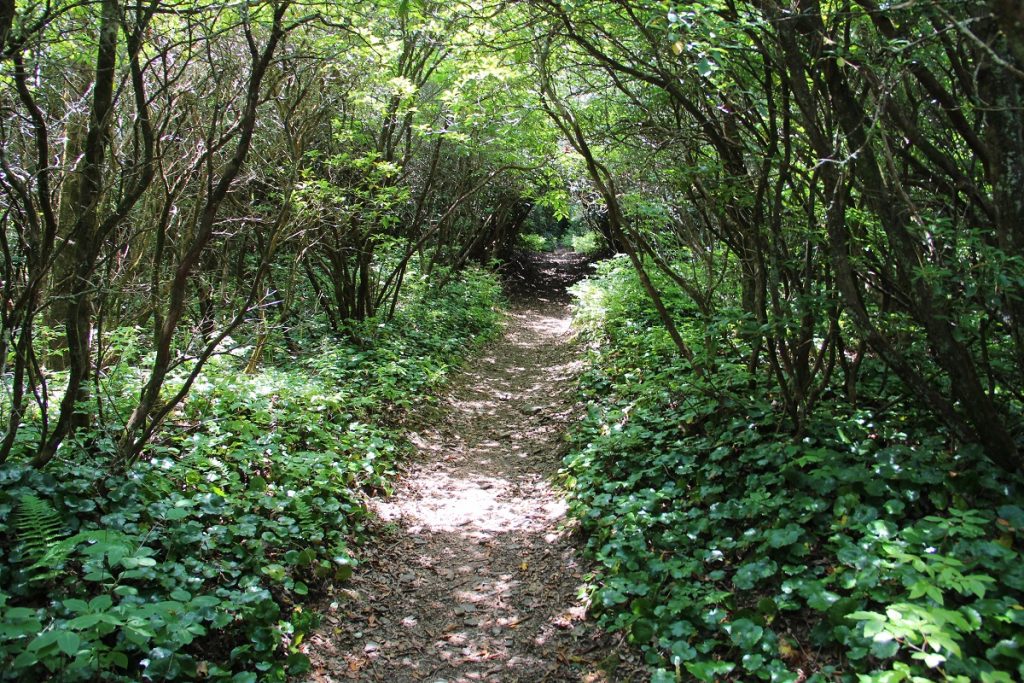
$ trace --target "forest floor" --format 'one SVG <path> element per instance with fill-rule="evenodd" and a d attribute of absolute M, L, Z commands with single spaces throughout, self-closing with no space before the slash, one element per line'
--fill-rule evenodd
<path fill-rule="evenodd" d="M 506 333 L 454 377 L 442 409 L 430 426 L 409 435 L 418 451 L 390 497 L 371 502 L 381 522 L 351 581 L 324 606 L 325 622 L 303 647 L 314 663 L 310 681 L 426 681 L 430 683 L 476 681 L 622 681 L 647 679 L 625 645 L 585 620 L 586 604 L 578 596 L 587 570 L 566 514 L 565 496 L 551 483 L 565 450 L 564 431 L 578 412 L 573 398 L 574 380 L 580 368 L 579 349 L 572 343 L 565 285 L 581 277 L 586 264 L 572 252 L 538 256 L 526 263 L 513 293 Z"/>

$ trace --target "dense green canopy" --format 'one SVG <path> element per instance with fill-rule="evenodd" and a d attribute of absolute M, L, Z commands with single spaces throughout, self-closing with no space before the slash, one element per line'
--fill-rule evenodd
<path fill-rule="evenodd" d="M 188 415 L 191 395 L 219 356 L 239 358 L 248 374 L 298 356 L 332 338 L 364 345 L 408 303 L 445 295 L 470 267 L 507 261 L 525 224 L 540 215 L 597 235 L 605 253 L 623 253 L 652 317 L 636 325 L 657 330 L 677 361 L 714 391 L 741 376 L 770 405 L 776 432 L 798 444 L 825 411 L 845 414 L 864 407 L 880 418 L 901 410 L 943 442 L 919 463 L 941 478 L 986 472 L 1013 482 L 1020 475 L 1024 424 L 1024 8 L 1011 0 L 923 0 L 895 4 L 861 0 L 634 2 L 623 0 L 417 1 L 0 0 L 0 460 L 39 468 L 87 464 L 126 480 L 135 464 L 182 454 L 181 438 L 168 436 Z M 955 459 L 965 447 L 977 454 L 968 468 Z"/>

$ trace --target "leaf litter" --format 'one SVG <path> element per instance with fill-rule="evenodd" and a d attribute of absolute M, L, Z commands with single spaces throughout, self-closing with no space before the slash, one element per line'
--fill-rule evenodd
<path fill-rule="evenodd" d="M 314 664 L 308 680 L 318 683 L 365 681 L 457 683 L 476 681 L 578 681 L 590 683 L 647 679 L 638 660 L 621 639 L 603 632 L 586 620 L 587 602 L 582 596 L 587 568 L 579 553 L 563 495 L 551 482 L 562 461 L 565 430 L 578 414 L 573 387 L 581 364 L 569 330 L 569 309 L 564 300 L 564 283 L 583 268 L 581 259 L 564 253 L 538 256 L 528 265 L 534 276 L 511 308 L 506 334 L 454 378 L 441 420 L 434 427 L 409 436 L 418 452 L 390 498 L 371 502 L 380 523 L 373 545 L 363 551 L 364 560 L 348 584 L 329 599 L 323 625 L 302 646 Z"/>

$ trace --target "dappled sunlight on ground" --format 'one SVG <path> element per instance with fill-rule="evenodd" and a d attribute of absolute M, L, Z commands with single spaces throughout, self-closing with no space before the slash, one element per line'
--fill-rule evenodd
<path fill-rule="evenodd" d="M 564 430 L 574 414 L 571 389 L 579 366 L 570 338 L 568 310 L 563 304 L 548 303 L 512 310 L 505 339 L 469 365 L 454 383 L 444 423 L 410 437 L 420 454 L 393 497 L 372 503 L 383 524 L 380 539 L 347 589 L 338 594 L 328 610 L 327 624 L 305 646 L 316 666 L 313 680 L 320 681 L 606 681 L 599 665 L 610 641 L 585 623 L 585 603 L 579 598 L 584 572 L 565 523 L 566 502 L 549 481 L 560 465 Z"/>
<path fill-rule="evenodd" d="M 385 521 L 401 521 L 410 532 L 431 531 L 463 532 L 469 534 L 477 532 L 535 531 L 546 528 L 564 517 L 566 506 L 560 498 L 538 488 L 549 487 L 546 483 L 515 482 L 500 478 L 475 476 L 468 472 L 456 477 L 440 468 L 417 481 L 414 497 L 391 500 L 377 505 L 378 512 Z M 537 498 L 551 499 L 537 507 Z M 485 459 L 479 463 L 485 467 L 492 461 Z"/>

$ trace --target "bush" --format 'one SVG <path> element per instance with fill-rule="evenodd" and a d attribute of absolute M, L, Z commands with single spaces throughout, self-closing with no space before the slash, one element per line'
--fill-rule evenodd
<path fill-rule="evenodd" d="M 438 293 L 424 283 L 413 286 L 393 322 L 365 321 L 350 341 L 326 340 L 312 354 L 247 376 L 244 357 L 216 357 L 143 459 L 122 476 L 111 476 L 110 440 L 95 434 L 90 447 L 69 445 L 44 472 L 15 461 L 0 468 L 0 677 L 4 680 L 186 680 L 277 681 L 302 673 L 309 664 L 298 648 L 318 618 L 301 603 L 351 574 L 367 519 L 365 493 L 389 488 L 396 460 L 407 450 L 395 422 L 446 377 L 448 368 L 498 329 L 498 285 L 492 276 L 471 270 Z M 123 384 L 129 371 L 111 373 Z"/>
<path fill-rule="evenodd" d="M 974 447 L 952 444 L 933 420 L 891 397 L 861 404 L 892 407 L 855 409 L 837 402 L 813 415 L 800 439 L 790 439 L 767 382 L 749 374 L 746 367 L 718 357 L 712 371 L 699 376 L 672 352 L 632 273 L 618 260 L 603 266 L 603 275 L 578 287 L 577 316 L 592 344 L 582 390 L 589 412 L 575 432 L 563 475 L 571 491 L 571 509 L 587 536 L 587 551 L 599 567 L 593 590 L 593 610 L 603 626 L 624 632 L 643 652 L 656 680 L 800 680 L 804 671 L 811 681 L 1009 681 L 1024 678 L 1024 557 L 1024 503 L 1020 481 L 996 469 Z M 702 326 L 685 324 L 692 314 L 676 306 L 677 316 L 699 356 Z"/>
<path fill-rule="evenodd" d="M 545 252 L 550 250 L 549 240 L 542 235 L 533 233 L 520 233 L 517 238 L 517 247 L 522 250 L 533 252 Z"/>
<path fill-rule="evenodd" d="M 597 256 L 607 248 L 605 238 L 597 232 L 586 232 L 582 234 L 572 235 L 570 244 L 572 249 L 577 252 L 589 256 Z"/>

